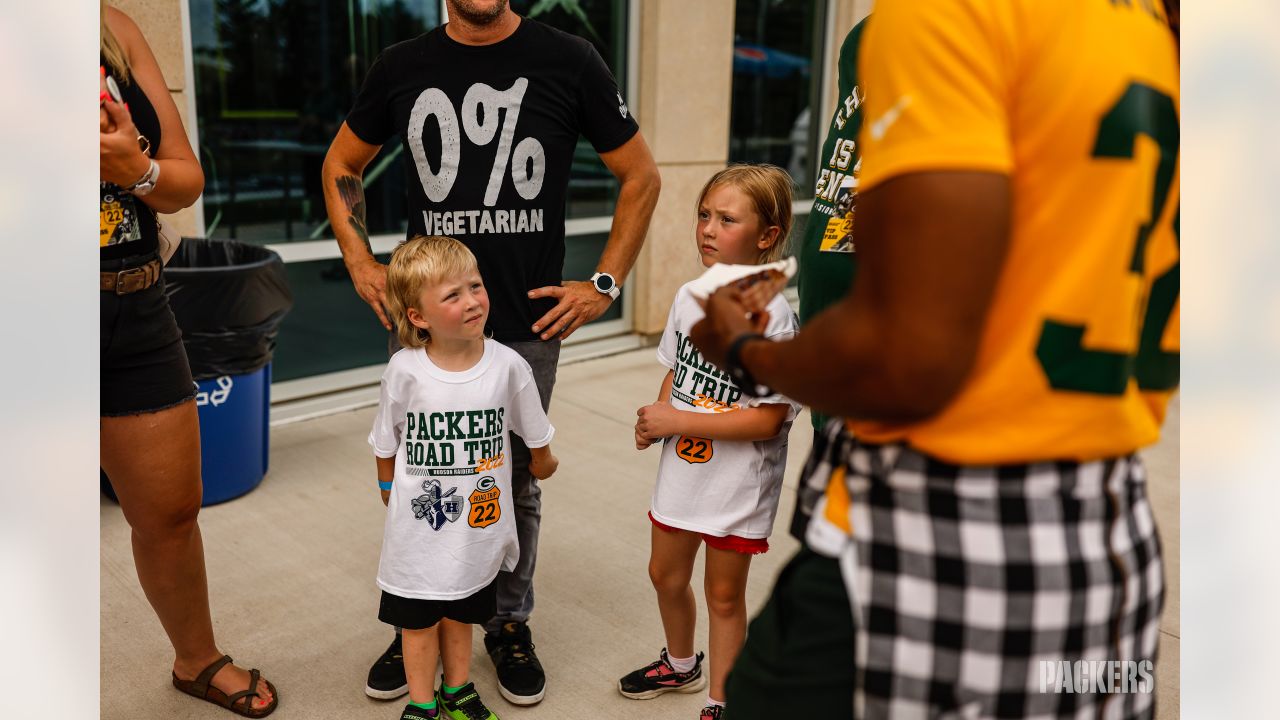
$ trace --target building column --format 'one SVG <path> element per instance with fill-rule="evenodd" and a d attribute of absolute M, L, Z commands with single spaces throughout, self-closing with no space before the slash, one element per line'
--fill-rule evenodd
<path fill-rule="evenodd" d="M 696 218 L 695 201 L 705 181 L 728 162 L 734 23 L 734 0 L 632 0 L 640 3 L 639 122 L 661 172 L 663 187 L 643 251 L 636 265 L 633 292 L 635 332 L 647 335 L 662 333 L 673 298 L 681 285 L 699 275 L 703 269 L 699 261 L 694 238 Z"/>

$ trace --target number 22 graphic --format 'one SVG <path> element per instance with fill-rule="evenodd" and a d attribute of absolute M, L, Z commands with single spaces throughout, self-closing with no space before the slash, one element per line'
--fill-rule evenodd
<path fill-rule="evenodd" d="M 677 456 L 689 463 L 694 464 L 705 463 L 712 459 L 714 451 L 712 440 L 684 435 L 677 440 L 676 451 Z"/>

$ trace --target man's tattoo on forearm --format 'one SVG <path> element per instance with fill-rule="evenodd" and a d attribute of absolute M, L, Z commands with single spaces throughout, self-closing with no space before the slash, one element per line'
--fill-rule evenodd
<path fill-rule="evenodd" d="M 363 241 L 367 250 L 372 251 L 366 223 L 366 210 L 365 197 L 362 183 L 359 178 L 349 175 L 345 175 L 336 178 L 336 187 L 344 204 L 351 213 L 348 219 L 349 224 Z"/>

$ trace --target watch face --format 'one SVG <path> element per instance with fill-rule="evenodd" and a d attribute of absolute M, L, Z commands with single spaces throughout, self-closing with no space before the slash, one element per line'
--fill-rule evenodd
<path fill-rule="evenodd" d="M 614 284 L 612 277 L 606 274 L 602 274 L 595 279 L 595 285 L 598 290 L 603 293 L 607 293 L 613 288 Z"/>

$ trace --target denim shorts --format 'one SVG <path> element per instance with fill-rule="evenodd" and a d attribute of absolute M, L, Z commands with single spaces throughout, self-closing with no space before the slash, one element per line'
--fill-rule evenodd
<path fill-rule="evenodd" d="M 110 291 L 100 291 L 101 330 L 100 341 L 100 416 L 109 417 L 133 415 L 158 411 L 179 405 L 194 398 L 196 391 L 179 329 L 165 293 L 163 276 L 148 289 L 125 295 L 118 295 Z M 114 272 L 142 266 L 158 256 L 153 253 L 100 262 L 102 272 Z"/>

